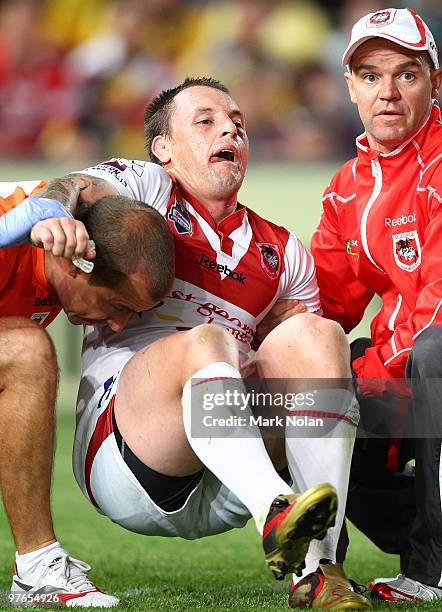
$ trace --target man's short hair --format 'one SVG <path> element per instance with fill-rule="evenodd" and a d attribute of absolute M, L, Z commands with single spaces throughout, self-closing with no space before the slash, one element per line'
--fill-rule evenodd
<path fill-rule="evenodd" d="M 228 88 L 220 82 L 210 77 L 187 77 L 182 83 L 175 87 L 163 91 L 153 99 L 146 109 L 144 123 L 144 129 L 146 141 L 146 148 L 150 161 L 161 165 L 160 161 L 153 153 L 151 148 L 154 138 L 159 135 L 170 135 L 170 117 L 176 95 L 188 88 L 196 86 L 204 86 L 219 90 L 226 94 L 230 94 Z"/>
<path fill-rule="evenodd" d="M 94 260 L 94 268 L 90 276 L 90 284 L 118 289 L 128 278 L 130 274 L 137 272 L 145 276 L 149 286 L 152 299 L 157 302 L 163 299 L 171 287 L 174 276 L 174 243 L 172 234 L 165 219 L 154 209 L 143 202 L 134 200 L 118 195 L 103 197 L 90 207 L 81 219 L 96 247 L 96 256 Z"/>

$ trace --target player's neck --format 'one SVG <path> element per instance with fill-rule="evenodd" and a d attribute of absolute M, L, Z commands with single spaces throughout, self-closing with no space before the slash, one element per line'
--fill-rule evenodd
<path fill-rule="evenodd" d="M 236 210 L 238 202 L 237 201 L 237 191 L 228 197 L 224 196 L 217 196 L 213 194 L 205 194 L 182 185 L 180 187 L 183 195 L 189 199 L 192 203 L 197 202 L 203 206 L 208 212 L 212 218 L 215 224 L 219 224 L 222 220 Z"/>
<path fill-rule="evenodd" d="M 235 200 L 229 202 L 209 201 L 205 200 L 203 204 L 216 224 L 217 225 L 226 217 L 236 210 L 237 206 L 237 201 L 235 197 Z"/>

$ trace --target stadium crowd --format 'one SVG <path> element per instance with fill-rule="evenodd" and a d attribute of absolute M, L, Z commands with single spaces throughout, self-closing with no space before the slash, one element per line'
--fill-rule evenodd
<path fill-rule="evenodd" d="M 349 108 L 340 60 L 352 24 L 363 14 L 384 7 L 378 0 L 83 0 L 0 0 L 0 159 L 33 159 L 64 161 L 90 160 L 115 155 L 144 159 L 144 140 L 141 128 L 145 106 L 159 91 L 193 74 L 214 76 L 227 83 L 246 112 L 249 134 L 254 142 L 253 156 L 261 160 L 307 161 L 345 158 L 351 155 L 360 126 L 355 109 Z M 442 37 L 442 8 L 439 0 L 417 0 L 413 4 L 417 10 L 424 13 L 437 41 Z M 396 7 L 406 6 L 401 2 L 390 2 Z"/>

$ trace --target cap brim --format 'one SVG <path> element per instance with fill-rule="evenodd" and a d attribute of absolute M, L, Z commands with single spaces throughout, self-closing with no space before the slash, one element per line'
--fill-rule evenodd
<path fill-rule="evenodd" d="M 357 48 L 362 44 L 368 40 L 372 38 L 382 38 L 390 41 L 394 43 L 400 47 L 404 47 L 414 51 L 425 51 L 430 52 L 428 47 L 428 45 L 424 47 L 416 48 L 416 46 L 411 45 L 404 42 L 398 43 L 397 38 L 381 33 L 376 33 L 376 35 L 368 36 L 359 39 L 348 47 L 345 52 L 342 59 L 342 65 L 349 65 L 352 56 Z M 434 61 L 430 54 L 430 56 L 434 65 Z"/>

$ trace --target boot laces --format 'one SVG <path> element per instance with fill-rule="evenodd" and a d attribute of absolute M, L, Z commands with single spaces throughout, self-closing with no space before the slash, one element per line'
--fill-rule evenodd
<path fill-rule="evenodd" d="M 66 585 L 78 592 L 91 591 L 96 589 L 95 585 L 90 581 L 85 572 L 89 571 L 91 567 L 83 561 L 74 558 L 65 553 L 63 553 L 51 561 L 48 565 L 49 572 L 58 575 Z"/>

